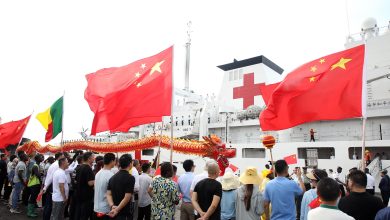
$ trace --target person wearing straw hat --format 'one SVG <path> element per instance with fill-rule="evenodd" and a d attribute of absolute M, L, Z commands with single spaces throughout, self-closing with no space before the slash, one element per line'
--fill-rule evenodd
<path fill-rule="evenodd" d="M 259 185 L 261 184 L 262 180 L 257 171 L 256 167 L 248 167 L 243 174 L 238 178 L 243 185 L 237 190 L 236 205 L 236 219 L 254 220 L 258 220 L 264 211 L 264 202 L 263 197 L 259 189 Z"/>
<path fill-rule="evenodd" d="M 222 189 L 221 212 L 221 220 L 234 220 L 236 215 L 235 211 L 236 201 L 236 194 L 237 194 L 236 190 L 240 185 L 240 183 L 237 176 L 236 176 L 231 172 L 225 172 L 224 176 L 222 178 Z"/>

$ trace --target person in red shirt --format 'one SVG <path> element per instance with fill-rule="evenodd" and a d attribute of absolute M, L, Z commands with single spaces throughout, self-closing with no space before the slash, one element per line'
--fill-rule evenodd
<path fill-rule="evenodd" d="M 365 158 L 366 166 L 370 164 L 371 162 L 371 154 L 369 150 L 366 150 L 365 153 Z"/>
<path fill-rule="evenodd" d="M 315 142 L 314 133 L 317 133 L 312 129 L 310 129 L 310 143 L 311 141 Z"/>

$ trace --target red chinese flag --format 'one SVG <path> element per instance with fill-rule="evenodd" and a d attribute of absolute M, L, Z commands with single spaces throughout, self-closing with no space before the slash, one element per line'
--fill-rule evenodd
<path fill-rule="evenodd" d="M 291 155 L 286 157 L 284 157 L 284 161 L 285 160 L 287 164 L 297 164 L 297 159 L 296 154 Z"/>
<path fill-rule="evenodd" d="M 265 105 L 267 105 L 270 98 L 273 92 L 277 87 L 280 83 L 280 82 L 276 83 L 267 85 L 263 84 L 260 85 L 260 89 Z"/>
<path fill-rule="evenodd" d="M 130 128 L 138 125 L 161 121 L 163 116 L 171 115 L 172 87 L 172 66 L 173 46 L 156 55 L 136 61 L 123 67 L 115 67 L 103 69 L 87 75 L 88 84 L 84 95 L 91 109 L 95 114 L 91 131 L 92 135 L 103 131 L 118 132 L 127 132 Z"/>
<path fill-rule="evenodd" d="M 320 58 L 305 64 L 288 74 L 272 94 L 266 109 L 260 113 L 260 125 L 263 131 L 287 129 L 300 124 L 320 120 L 337 120 L 358 117 L 362 117 L 364 108 L 363 99 L 366 96 L 362 94 L 363 90 L 363 68 L 365 47 L 362 45 Z"/>
<path fill-rule="evenodd" d="M 230 163 L 229 166 L 230 169 L 234 172 L 236 172 L 238 169 L 239 168 L 234 165 Z"/>
<path fill-rule="evenodd" d="M 21 139 L 29 121 L 31 115 L 21 120 L 5 123 L 0 125 L 0 149 L 3 149 L 9 145 L 11 145 L 18 144 Z"/>

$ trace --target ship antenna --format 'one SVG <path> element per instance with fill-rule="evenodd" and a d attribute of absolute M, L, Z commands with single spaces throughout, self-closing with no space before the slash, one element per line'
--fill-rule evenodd
<path fill-rule="evenodd" d="M 345 1 L 346 5 L 346 14 L 347 24 L 348 36 L 350 36 L 351 35 L 350 30 L 349 14 L 348 7 L 348 0 Z"/>
<path fill-rule="evenodd" d="M 188 37 L 186 45 L 186 55 L 185 72 L 185 90 L 189 92 L 189 74 L 190 58 L 190 54 L 191 38 L 192 29 L 191 31 L 192 22 L 190 20 L 187 24 L 187 35 Z"/>

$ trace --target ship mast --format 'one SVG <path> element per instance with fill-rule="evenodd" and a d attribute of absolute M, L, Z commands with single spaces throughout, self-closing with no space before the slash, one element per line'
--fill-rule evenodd
<path fill-rule="evenodd" d="M 189 91 L 189 76 L 190 58 L 190 53 L 191 39 L 191 35 L 192 31 L 191 30 L 192 23 L 190 20 L 187 24 L 188 29 L 187 30 L 187 35 L 188 37 L 186 45 L 186 55 L 185 72 L 185 89 L 188 93 Z"/>

